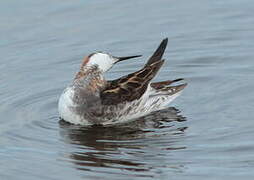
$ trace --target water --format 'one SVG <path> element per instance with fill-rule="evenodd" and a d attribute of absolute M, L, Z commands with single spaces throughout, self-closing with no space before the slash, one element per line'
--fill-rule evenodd
<path fill-rule="evenodd" d="M 18 179 L 22 180 L 57 179 L 170 179 L 254 179 L 254 153 L 254 120 L 253 72 L 254 40 L 254 5 L 251 0 L 191 1 L 162 0 L 132 1 L 98 0 L 90 1 L 9 0 L 0 2 L 0 47 L 1 57 L 0 70 L 1 74 L 0 109 L 1 120 L 0 133 L 0 180 Z M 98 127 L 80 127 L 67 124 L 59 120 L 57 110 L 57 100 L 65 86 L 70 83 L 84 56 L 99 49 L 120 56 L 139 54 L 144 54 L 142 59 L 119 63 L 106 75 L 110 79 L 138 70 L 164 37 L 169 37 L 169 44 L 164 57 L 168 60 L 155 80 L 164 80 L 185 77 L 189 85 L 181 96 L 174 101 L 167 110 L 150 115 L 132 123 L 110 128 Z"/>

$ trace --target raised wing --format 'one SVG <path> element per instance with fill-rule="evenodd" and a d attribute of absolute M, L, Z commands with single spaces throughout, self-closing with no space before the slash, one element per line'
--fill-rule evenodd
<path fill-rule="evenodd" d="M 100 93 L 102 104 L 107 105 L 112 105 L 122 103 L 127 101 L 128 102 L 132 101 L 141 97 L 145 92 L 147 88 L 150 81 L 152 80 L 159 70 L 164 62 L 164 60 L 161 60 L 163 54 L 167 45 L 167 39 L 164 39 L 153 55 L 149 59 L 145 66 L 140 70 L 112 81 L 108 81 L 106 87 Z"/>
<path fill-rule="evenodd" d="M 116 80 L 110 81 L 108 83 L 105 89 L 101 92 L 100 97 L 101 95 L 102 104 L 106 105 L 110 105 L 117 104 L 127 101 L 132 101 L 139 98 L 143 95 L 146 90 L 148 85 L 151 80 L 156 74 L 162 65 L 164 61 L 165 60 L 161 60 L 161 61 L 156 62 L 148 66 L 146 66 L 142 69 L 134 73 L 132 73 L 126 76 L 124 76 Z"/>
<path fill-rule="evenodd" d="M 159 46 L 154 53 L 149 59 L 145 66 L 146 66 L 150 65 L 159 60 L 161 60 L 167 46 L 168 40 L 168 38 L 164 38 L 166 39 L 163 39 Z"/>

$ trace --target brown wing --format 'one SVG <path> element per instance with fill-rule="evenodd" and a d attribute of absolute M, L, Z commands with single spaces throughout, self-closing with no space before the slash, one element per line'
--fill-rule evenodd
<path fill-rule="evenodd" d="M 121 103 L 127 101 L 132 101 L 139 98 L 143 95 L 146 90 L 148 85 L 151 80 L 156 74 L 164 62 L 164 60 L 160 60 L 150 65 L 146 66 L 140 70 L 136 72 L 132 73 L 128 75 L 112 81 L 108 81 L 108 82 L 105 88 L 101 93 L 100 95 L 102 103 L 102 104 L 107 105 L 112 105 Z"/>
<path fill-rule="evenodd" d="M 166 39 L 162 40 L 161 44 L 159 46 L 153 54 L 149 59 L 145 66 L 140 70 L 112 81 L 108 81 L 106 86 L 104 90 L 102 90 L 100 94 L 102 102 L 102 104 L 109 105 L 119 104 L 120 103 L 126 101 L 132 101 L 141 97 L 145 92 L 149 83 L 154 77 L 164 62 L 164 60 L 161 60 L 162 57 L 166 48 L 168 41 L 167 37 Z"/>
<path fill-rule="evenodd" d="M 100 95 L 101 95 L 102 104 L 109 105 L 117 104 L 126 101 L 132 101 L 139 98 L 143 95 L 146 90 L 149 83 L 156 74 L 162 65 L 164 61 L 165 60 L 161 60 L 167 45 L 168 40 L 166 37 L 161 43 L 157 49 L 154 53 L 149 59 L 145 66 L 140 70 L 136 72 L 132 73 L 128 75 L 112 81 L 108 81 L 108 82 L 105 88 L 101 93 Z"/>
<path fill-rule="evenodd" d="M 171 86 L 176 82 L 178 82 L 184 80 L 183 78 L 179 78 L 179 79 L 164 81 L 160 82 L 151 83 L 150 86 L 159 92 L 163 93 L 163 94 L 167 93 L 165 94 L 171 95 L 175 94 L 183 89 L 187 86 L 187 83 L 185 83 L 177 85 Z M 159 95 L 158 93 L 157 95 Z"/>

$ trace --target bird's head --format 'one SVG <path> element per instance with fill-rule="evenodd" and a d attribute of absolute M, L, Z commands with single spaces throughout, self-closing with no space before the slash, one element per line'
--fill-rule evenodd
<path fill-rule="evenodd" d="M 113 56 L 109 54 L 100 52 L 96 52 L 98 53 L 93 53 L 86 57 L 85 57 L 81 66 L 82 69 L 89 67 L 97 66 L 102 72 L 105 72 L 109 70 L 115 63 L 125 60 L 133 58 L 139 57 L 142 55 L 129 56 L 121 57 Z"/>

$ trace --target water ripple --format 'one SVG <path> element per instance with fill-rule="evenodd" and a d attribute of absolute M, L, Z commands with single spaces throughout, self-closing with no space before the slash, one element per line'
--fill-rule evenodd
<path fill-rule="evenodd" d="M 77 169 L 87 171 L 92 171 L 95 173 L 109 173 L 102 170 L 104 169 L 105 168 L 112 168 L 117 170 L 121 170 L 133 171 L 135 176 L 147 176 L 147 172 L 150 172 L 150 166 L 143 160 L 144 156 L 149 157 L 150 155 L 157 159 L 157 158 L 162 157 L 170 151 L 185 149 L 186 147 L 180 145 L 176 145 L 179 140 L 184 137 L 184 132 L 187 128 L 181 123 L 186 120 L 183 116 L 179 115 L 179 111 L 173 108 L 169 108 L 169 109 L 151 114 L 140 119 L 134 122 L 115 127 L 91 126 L 93 127 L 81 127 L 76 125 L 72 125 L 64 121 L 60 121 L 60 134 L 64 142 L 73 146 L 75 150 L 74 151 L 70 151 L 68 157 L 70 162 L 74 164 Z M 152 152 L 148 149 L 154 147 L 158 151 Z M 117 172 L 123 175 L 121 172 L 115 171 Z M 153 173 L 149 176 L 153 177 Z M 100 169 L 93 169 L 96 167 Z M 161 166 L 165 166 L 163 163 Z"/>

